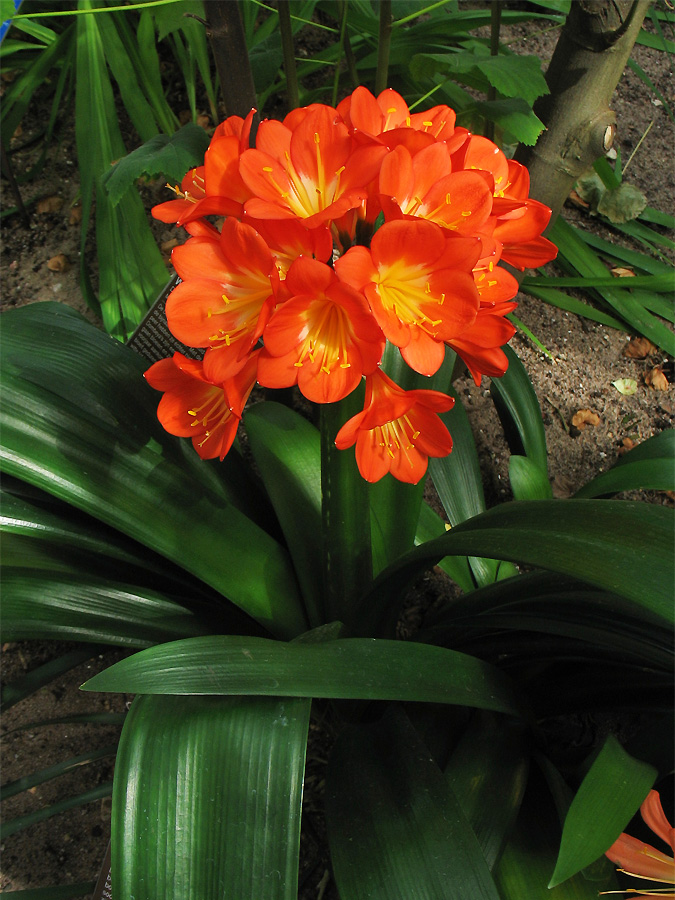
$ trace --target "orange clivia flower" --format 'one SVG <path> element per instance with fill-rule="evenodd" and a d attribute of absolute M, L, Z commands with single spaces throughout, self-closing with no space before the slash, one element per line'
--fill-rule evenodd
<path fill-rule="evenodd" d="M 246 214 L 257 219 L 271 219 L 300 218 L 310 228 L 326 223 L 360 204 L 367 194 L 365 187 L 375 177 L 386 148 L 378 146 L 356 146 L 336 110 L 324 105 L 315 105 L 288 120 L 296 127 L 272 120 L 263 121 L 258 130 L 255 149 L 246 150 L 240 158 L 240 175 L 253 196 L 244 206 Z"/>
<path fill-rule="evenodd" d="M 238 116 L 231 116 L 217 127 L 206 152 L 204 165 L 191 170 L 184 176 L 180 187 L 171 187 L 178 198 L 155 206 L 152 210 L 153 217 L 167 223 L 174 222 L 180 225 L 206 215 L 241 215 L 244 201 L 252 196 L 239 176 L 239 161 L 241 153 L 249 146 L 249 138 L 252 120 L 255 110 L 251 110 L 245 120 Z"/>
<path fill-rule="evenodd" d="M 304 257 L 299 257 L 288 270 L 283 293 L 289 297 L 281 303 L 265 327 L 263 334 L 264 348 L 259 359 L 258 378 L 261 385 L 274 388 L 287 387 L 296 384 L 307 399 L 318 403 L 335 402 L 345 397 L 357 387 L 363 375 L 374 371 L 382 356 L 385 340 L 362 295 L 347 285 L 340 282 L 329 265 Z"/>
<path fill-rule="evenodd" d="M 238 374 L 228 381 L 221 384 L 211 382 L 206 378 L 202 361 L 187 358 L 177 351 L 172 358 L 158 360 L 144 375 L 151 387 L 164 392 L 158 407 L 158 417 L 165 430 L 178 437 L 190 437 L 196 451 L 203 460 L 218 457 L 222 461 L 233 443 L 245 404 L 256 379 L 257 354 L 252 354 Z"/>
<path fill-rule="evenodd" d="M 661 851 L 623 832 L 605 854 L 610 860 L 619 866 L 619 870 L 629 875 L 651 881 L 661 882 L 675 886 L 675 860 Z M 641 806 L 640 811 L 643 820 L 655 834 L 670 846 L 671 852 L 675 853 L 675 830 L 666 818 L 658 792 L 652 789 Z M 624 893 L 635 896 L 635 900 L 646 900 L 652 898 L 675 897 L 675 888 L 660 887 L 632 888 L 624 892 L 602 892 L 607 894 Z"/>
<path fill-rule="evenodd" d="M 420 149 L 436 141 L 442 141 L 454 150 L 465 141 L 469 133 L 464 129 L 455 127 L 456 113 L 447 106 L 438 106 L 421 113 L 411 113 L 407 104 L 400 94 L 389 88 L 381 92 L 376 99 L 366 87 L 360 86 L 337 106 L 337 110 L 358 140 L 365 135 L 391 147 L 403 143 L 411 149 Z"/>
<path fill-rule="evenodd" d="M 557 247 L 541 234 L 550 221 L 551 210 L 542 203 L 528 197 L 529 189 L 529 174 L 526 168 L 513 160 L 508 160 L 508 173 L 507 182 L 504 188 L 504 201 L 518 201 L 519 207 L 510 209 L 506 208 L 501 212 L 496 208 L 497 217 L 493 235 L 502 245 L 502 259 L 522 272 L 525 268 L 541 266 L 555 258 L 557 254 Z"/>
<path fill-rule="evenodd" d="M 279 279 L 274 257 L 266 243 L 253 227 L 228 217 L 220 235 L 193 237 L 172 252 L 172 262 L 182 281 L 171 293 L 166 304 L 167 321 L 173 335 L 188 346 L 210 348 L 204 362 L 207 379 L 217 383 L 222 382 L 236 373 L 259 338 L 264 324 L 275 303 L 275 293 Z"/>
<path fill-rule="evenodd" d="M 430 220 L 448 230 L 465 235 L 476 235 L 489 219 L 493 205 L 493 179 L 489 173 L 481 171 L 453 171 L 448 148 L 442 143 L 435 143 L 413 154 L 403 145 L 396 146 L 383 160 L 378 184 L 386 219 L 413 216 Z"/>
<path fill-rule="evenodd" d="M 370 248 L 354 246 L 334 264 L 339 278 L 365 294 L 374 315 L 388 340 L 400 348 L 402 356 L 410 367 L 424 375 L 434 374 L 442 363 L 445 351 L 444 343 L 461 334 L 474 322 L 479 308 L 479 294 L 471 273 L 481 250 L 481 242 L 474 238 L 448 237 L 438 225 L 422 220 L 401 220 L 385 223 L 373 236 Z"/>
<path fill-rule="evenodd" d="M 368 482 L 376 482 L 389 472 L 399 481 L 415 484 L 425 475 L 429 457 L 444 457 L 452 451 L 452 437 L 437 414 L 453 408 L 454 399 L 435 390 L 418 390 L 404 391 L 379 369 L 366 378 L 366 395 L 364 410 L 352 418 L 339 430 L 335 442 L 337 448 L 342 450 L 356 444 L 356 459 L 360 474 Z"/>

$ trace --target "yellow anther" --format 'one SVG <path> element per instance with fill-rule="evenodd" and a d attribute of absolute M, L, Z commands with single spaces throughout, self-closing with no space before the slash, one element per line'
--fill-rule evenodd
<path fill-rule="evenodd" d="M 314 133 L 314 142 L 317 144 L 321 143 L 320 142 L 320 138 L 318 133 Z"/>
<path fill-rule="evenodd" d="M 273 168 L 269 166 L 264 166 L 262 170 L 264 172 L 269 173 L 273 172 Z"/>
<path fill-rule="evenodd" d="M 472 214 L 471 211 L 462 211 L 461 214 L 462 217 L 467 217 L 471 215 Z"/>

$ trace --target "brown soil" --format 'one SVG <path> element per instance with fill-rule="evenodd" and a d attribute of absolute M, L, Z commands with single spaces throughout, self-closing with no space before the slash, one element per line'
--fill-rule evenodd
<path fill-rule="evenodd" d="M 629 336 L 566 313 L 523 296 L 517 315 L 549 350 L 553 358 L 546 357 L 522 334 L 512 342 L 531 376 L 541 404 L 548 440 L 550 472 L 558 496 L 565 497 L 615 461 L 625 438 L 640 441 L 673 425 L 675 411 L 672 390 L 655 391 L 643 379 L 651 364 L 667 361 L 658 353 L 648 361 L 628 359 L 622 354 Z M 4 221 L 2 253 L 4 308 L 45 300 L 59 300 L 82 310 L 93 322 L 96 318 L 84 307 L 78 284 L 79 225 L 70 223 L 70 208 L 79 195 L 72 113 L 42 177 L 22 187 L 25 202 L 41 196 L 59 195 L 64 203 L 58 211 L 32 214 L 27 228 L 16 214 Z M 97 655 L 7 711 L 2 718 L 3 783 L 113 742 L 120 729 L 99 725 L 58 725 L 17 729 L 33 722 L 83 711 L 124 711 L 126 698 L 78 693 L 78 685 L 120 656 L 114 649 Z M 109 798 L 66 812 L 11 836 L 3 842 L 0 890 L 13 890 L 96 879 L 109 837 Z M 673 125 L 650 91 L 627 69 L 613 103 L 619 122 L 618 140 L 625 161 L 653 122 L 630 168 L 630 178 L 647 196 L 650 205 L 667 212 L 673 209 Z M 478 388 L 466 377 L 456 385 L 471 417 L 484 469 L 488 504 L 508 498 L 508 450 L 489 395 L 487 380 Z M 334 897 L 322 844 L 320 806 L 322 751 L 310 752 L 315 767 L 307 781 L 307 808 L 311 815 L 311 825 L 303 834 L 302 898 Z M 113 761 L 110 757 L 20 794 L 5 804 L 6 821 L 111 780 Z M 4 646 L 4 680 L 7 684 L 68 649 L 66 645 L 24 642 Z M 637 46 L 633 55 L 667 99 L 673 101 L 672 75 L 667 54 Z M 530 36 L 524 28 L 513 33 L 512 48 L 548 59 L 555 44 L 556 31 Z M 570 424 L 574 413 L 586 407 L 599 415 L 599 424 L 580 431 Z M 611 383 L 620 378 L 635 378 L 639 388 L 633 396 L 622 396 Z M 23 141 L 44 115 L 38 103 L 23 123 Z M 48 260 L 63 253 L 71 265 L 66 272 L 49 271 Z M 144 189 L 148 207 L 165 198 L 161 184 Z M 159 243 L 176 237 L 173 227 L 153 224 Z M 17 171 L 29 165 L 33 147 L 13 155 Z M 608 234 L 602 225 L 584 215 L 584 226 Z M 3 180 L 3 208 L 15 203 Z M 649 500 L 670 503 L 663 495 L 650 495 Z"/>

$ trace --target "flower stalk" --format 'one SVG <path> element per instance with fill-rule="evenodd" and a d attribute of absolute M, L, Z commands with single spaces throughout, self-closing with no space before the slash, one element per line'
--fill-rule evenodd
<path fill-rule="evenodd" d="M 360 411 L 363 401 L 362 390 L 358 390 L 336 403 L 321 404 L 320 409 L 323 549 L 322 553 L 324 576 L 325 622 L 341 620 L 351 632 L 358 614 L 358 601 L 372 581 L 371 535 L 369 485 L 360 475 L 354 457 L 337 449 L 335 443 L 337 433 L 344 421 Z"/>

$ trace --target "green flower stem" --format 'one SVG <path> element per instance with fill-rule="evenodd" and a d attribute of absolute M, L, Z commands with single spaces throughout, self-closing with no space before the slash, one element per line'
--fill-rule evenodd
<path fill-rule="evenodd" d="M 338 451 L 334 442 L 338 431 L 349 418 L 361 411 L 363 402 L 363 390 L 359 389 L 338 403 L 321 405 L 320 425 L 321 435 L 322 499 L 324 595 L 325 622 L 340 620 L 349 628 L 358 612 L 359 600 L 372 582 L 369 487 L 358 471 L 353 450 Z"/>

